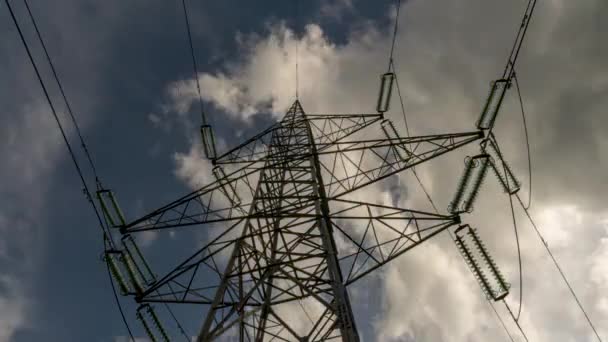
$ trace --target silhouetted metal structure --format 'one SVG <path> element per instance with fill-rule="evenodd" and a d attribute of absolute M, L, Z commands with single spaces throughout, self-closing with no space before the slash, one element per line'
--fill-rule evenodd
<path fill-rule="evenodd" d="M 142 258 L 136 261 L 134 255 L 140 255 L 139 251 L 120 254 L 127 277 L 121 276 L 122 286 L 141 303 L 155 302 L 201 304 L 209 307 L 198 337 L 198 341 L 210 341 L 229 335 L 241 341 L 262 341 L 274 338 L 289 341 L 359 340 L 347 287 L 366 275 L 444 230 L 460 222 L 458 215 L 445 215 L 395 207 L 357 200 L 357 191 L 400 172 L 483 138 L 481 131 L 402 138 L 383 114 L 306 114 L 299 101 L 295 101 L 282 120 L 213 160 L 215 181 L 134 221 L 122 224 L 123 216 L 117 206 L 103 206 L 123 233 L 128 235 L 151 230 L 174 229 L 195 225 L 222 227 L 207 244 L 160 277 L 152 276 Z M 386 136 L 380 139 L 363 139 L 382 133 Z M 114 260 L 113 268 L 121 266 Z"/>

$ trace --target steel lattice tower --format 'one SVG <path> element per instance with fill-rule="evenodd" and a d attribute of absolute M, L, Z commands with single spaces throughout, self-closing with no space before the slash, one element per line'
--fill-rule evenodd
<path fill-rule="evenodd" d="M 128 242 L 132 234 L 149 230 L 178 229 L 188 226 L 206 226 L 215 233 L 207 244 L 160 276 L 152 272 L 138 250 L 134 253 L 126 246 L 121 259 L 127 274 L 122 293 L 132 295 L 151 312 L 149 303 L 202 304 L 209 308 L 199 334 L 198 341 L 235 339 L 241 341 L 263 341 L 273 339 L 292 341 L 320 341 L 327 340 L 360 341 L 347 288 L 356 281 L 431 237 L 460 222 L 458 214 L 438 214 L 364 202 L 349 198 L 355 191 L 484 137 L 483 131 L 401 138 L 392 123 L 379 114 L 306 114 L 299 101 L 295 101 L 282 120 L 231 150 L 213 159 L 215 181 L 132 222 L 125 222 L 116 205 L 114 222 Z M 381 139 L 363 139 L 381 132 L 386 136 Z M 109 218 L 114 214 L 105 205 Z M 138 318 L 146 315 L 141 309 Z"/>

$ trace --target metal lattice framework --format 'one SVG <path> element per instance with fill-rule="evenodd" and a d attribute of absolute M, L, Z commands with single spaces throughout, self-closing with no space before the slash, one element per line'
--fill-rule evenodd
<path fill-rule="evenodd" d="M 306 114 L 297 100 L 279 122 L 215 159 L 213 173 L 215 181 L 134 221 L 116 225 L 125 236 L 144 231 L 170 229 L 174 231 L 192 226 L 207 226 L 216 233 L 204 246 L 160 276 L 147 276 L 140 270 L 148 267 L 138 266 L 137 258 L 126 256 L 126 271 L 129 276 L 125 291 L 142 303 L 181 303 L 206 305 L 209 309 L 198 336 L 199 341 L 224 340 L 229 337 L 244 341 L 284 340 L 291 341 L 359 340 L 347 288 L 366 275 L 446 229 L 460 223 L 458 214 L 439 214 L 363 202 L 350 198 L 353 192 L 484 137 L 482 131 L 403 138 L 398 136 L 391 123 L 380 114 Z M 384 130 L 386 139 L 362 139 L 369 130 Z"/>

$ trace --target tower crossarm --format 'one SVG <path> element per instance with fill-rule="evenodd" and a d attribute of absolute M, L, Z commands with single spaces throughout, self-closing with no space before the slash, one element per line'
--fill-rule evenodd
<path fill-rule="evenodd" d="M 459 133 L 432 135 L 404 138 L 365 140 L 333 143 L 324 145 L 320 144 L 319 158 L 324 172 L 326 190 L 329 198 L 337 198 L 385 178 L 483 138 L 483 133 L 478 131 Z"/>
<path fill-rule="evenodd" d="M 339 251 L 339 259 L 344 275 L 345 284 L 350 285 L 374 270 L 390 262 L 401 255 L 446 229 L 461 222 L 458 215 L 443 215 L 395 207 L 362 202 L 338 199 L 331 201 L 332 209 L 331 218 L 334 235 L 341 241 Z"/>
<path fill-rule="evenodd" d="M 247 216 L 247 209 L 251 203 L 258 172 L 256 168 L 241 167 L 204 186 L 153 211 L 120 227 L 125 232 L 139 232 L 189 226 L 212 223 L 235 221 L 243 219 Z"/>
<path fill-rule="evenodd" d="M 282 127 L 293 124 L 293 122 L 286 122 L 284 120 L 273 125 L 267 129 L 230 150 L 218 158 L 215 163 L 220 165 L 231 164 L 247 164 L 252 165 L 265 162 L 269 160 L 273 161 L 284 161 L 284 157 L 287 151 L 292 158 L 303 157 L 308 157 L 303 155 L 305 151 L 309 152 L 307 143 L 300 146 L 293 144 L 289 145 L 289 151 L 281 150 L 269 150 L 268 147 L 271 142 L 271 138 L 274 133 Z M 362 129 L 379 121 L 383 118 L 381 114 L 307 114 L 306 119 L 298 118 L 301 120 L 306 120 L 311 127 L 311 131 L 316 141 L 326 145 L 341 141 Z"/>

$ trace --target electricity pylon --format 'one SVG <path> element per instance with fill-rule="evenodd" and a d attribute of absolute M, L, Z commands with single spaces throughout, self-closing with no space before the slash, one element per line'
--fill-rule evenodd
<path fill-rule="evenodd" d="M 482 131 L 401 138 L 384 114 L 306 114 L 297 99 L 282 120 L 219 157 L 207 144 L 205 149 L 211 156 L 215 181 L 132 222 L 125 222 L 120 211 L 104 209 L 124 236 L 150 230 L 177 229 L 194 225 L 207 226 L 214 234 L 204 246 L 160 276 L 153 275 L 143 257 L 140 262 L 127 247 L 122 259 L 128 278 L 123 278 L 123 293 L 132 295 L 150 311 L 150 302 L 201 304 L 208 307 L 197 341 L 227 340 L 263 341 L 275 338 L 290 341 L 359 340 L 348 288 L 361 278 L 444 230 L 461 222 L 457 214 L 444 215 L 365 202 L 350 198 L 374 183 L 482 138 Z M 363 139 L 367 136 L 375 136 L 373 129 L 386 135 L 380 139 Z M 208 133 L 203 126 L 203 139 L 209 139 Z"/>

